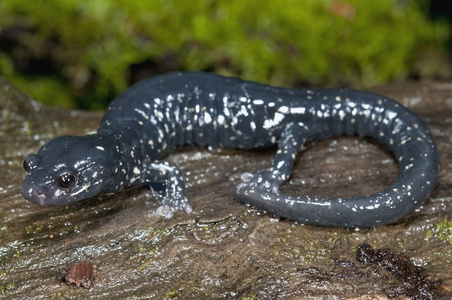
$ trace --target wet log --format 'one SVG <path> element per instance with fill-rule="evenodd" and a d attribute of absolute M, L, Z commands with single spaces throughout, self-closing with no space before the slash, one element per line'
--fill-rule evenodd
<path fill-rule="evenodd" d="M 0 78 L 0 254 L 0 299 L 54 298 L 77 299 L 82 298 L 105 299 L 125 298 L 156 299 L 239 299 L 246 297 L 253 299 L 320 297 L 332 296 L 361 297 L 372 295 L 376 297 L 405 296 L 402 282 L 387 269 L 361 263 L 356 258 L 357 246 L 365 242 L 376 248 L 388 247 L 411 258 L 415 265 L 423 268 L 433 281 L 443 280 L 437 288 L 444 294 L 452 291 L 451 255 L 452 251 L 452 83 L 429 81 L 395 83 L 373 89 L 399 101 L 417 113 L 431 129 L 438 144 L 441 162 L 439 183 L 431 198 L 416 212 L 396 224 L 370 229 L 353 230 L 325 228 L 300 224 L 264 213 L 236 202 L 233 193 L 242 173 L 255 171 L 268 167 L 273 151 L 210 150 L 202 148 L 180 148 L 168 156 L 169 160 L 179 165 L 185 174 L 188 196 L 194 210 L 190 215 L 179 211 L 172 219 L 165 219 L 155 213 L 159 203 L 146 188 L 132 188 L 113 195 L 101 195 L 69 206 L 57 207 L 41 207 L 28 202 L 20 196 L 20 186 L 25 174 L 21 166 L 24 157 L 52 138 L 64 134 L 80 135 L 95 131 L 102 113 L 85 112 L 45 106 L 24 95 L 4 78 Z M 293 176 L 283 188 L 287 193 L 327 196 L 355 196 L 379 191 L 396 180 L 397 166 L 391 154 L 373 141 L 356 137 L 335 137 L 327 140 L 307 143 L 305 150 L 299 154 Z M 82 260 L 97 265 L 96 277 L 88 289 L 64 284 L 58 277 L 60 271 Z"/>

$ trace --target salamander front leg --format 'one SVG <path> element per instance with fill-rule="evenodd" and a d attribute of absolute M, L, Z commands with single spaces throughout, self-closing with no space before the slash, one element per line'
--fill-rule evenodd
<path fill-rule="evenodd" d="M 178 167 L 165 161 L 154 161 L 145 167 L 144 184 L 146 184 L 156 193 L 162 196 L 161 206 L 157 209 L 157 213 L 163 215 L 167 218 L 171 218 L 176 210 L 185 210 L 188 214 L 193 210 L 188 201 L 185 194 L 185 185 L 180 171 Z"/>

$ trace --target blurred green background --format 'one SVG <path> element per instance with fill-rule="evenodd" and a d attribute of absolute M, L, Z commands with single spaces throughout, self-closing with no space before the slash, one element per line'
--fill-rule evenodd
<path fill-rule="evenodd" d="M 177 70 L 199 70 L 237 76 L 251 80 L 289 87 L 312 86 L 369 86 L 392 80 L 415 78 L 450 76 L 447 48 L 449 37 L 449 24 L 445 21 L 428 19 L 430 1 L 424 0 L 375 0 L 371 1 L 353 0 L 227 0 L 88 0 L 0 0 L 0 73 L 41 102 L 85 109 L 103 109 L 121 91 L 137 80 L 159 73 Z"/>

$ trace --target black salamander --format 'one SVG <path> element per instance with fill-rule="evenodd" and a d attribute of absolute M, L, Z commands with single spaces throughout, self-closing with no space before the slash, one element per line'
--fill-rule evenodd
<path fill-rule="evenodd" d="M 141 81 L 122 93 L 109 107 L 102 120 L 97 134 L 85 136 L 61 136 L 51 141 L 34 154 L 29 155 L 23 163 L 27 174 L 22 186 L 22 197 L 40 205 L 64 205 L 94 196 L 100 192 L 117 192 L 126 187 L 140 185 L 163 189 L 164 195 L 158 212 L 170 218 L 176 210 L 193 211 L 186 198 L 182 175 L 178 167 L 161 159 L 171 150 L 182 145 L 251 149 L 277 145 L 277 151 L 270 167 L 255 174 L 244 174 L 235 194 L 238 201 L 285 218 L 308 224 L 337 227 L 370 227 L 393 223 L 411 213 L 427 199 L 437 183 L 438 157 L 436 145 L 430 132 L 419 118 L 402 105 L 381 95 L 348 89 L 293 89 L 279 88 L 212 74 L 187 72 L 166 74 Z M 315 197 L 286 195 L 279 192 L 279 186 L 288 179 L 292 171 L 296 155 L 307 141 L 327 138 L 340 135 L 353 135 L 372 137 L 392 151 L 399 163 L 399 176 L 396 183 L 379 193 L 360 197 L 323 199 Z"/>

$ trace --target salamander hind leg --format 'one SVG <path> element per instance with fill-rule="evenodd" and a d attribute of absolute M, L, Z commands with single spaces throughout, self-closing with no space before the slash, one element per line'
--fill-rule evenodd
<path fill-rule="evenodd" d="M 274 193 L 278 193 L 280 185 L 285 181 L 283 175 L 276 170 L 271 169 L 261 170 L 255 173 L 243 173 L 241 177 L 242 183 L 238 185 L 238 189 L 245 188 L 245 187 L 254 189 L 262 193 L 266 193 L 269 192 Z"/>
<path fill-rule="evenodd" d="M 276 196 L 279 192 L 280 185 L 288 179 L 293 169 L 295 158 L 298 153 L 306 141 L 306 137 L 308 133 L 308 128 L 302 123 L 291 123 L 286 127 L 282 133 L 278 143 L 278 148 L 271 165 L 269 169 L 258 171 L 256 174 L 246 173 L 242 175 L 242 183 L 238 186 L 235 194 L 238 201 L 243 203 L 252 205 L 271 212 L 278 213 L 268 207 L 275 205 L 275 203 L 272 204 L 267 200 L 277 198 Z M 250 190 L 254 194 L 261 195 L 250 201 L 249 195 Z"/>
<path fill-rule="evenodd" d="M 178 167 L 165 161 L 154 161 L 145 167 L 144 183 L 148 185 L 155 195 L 161 199 L 161 206 L 157 209 L 157 213 L 166 217 L 167 218 L 171 218 L 177 210 L 183 210 L 188 213 L 192 212 L 192 208 L 188 201 L 185 192 L 185 185 L 183 181 L 182 175 Z"/>

